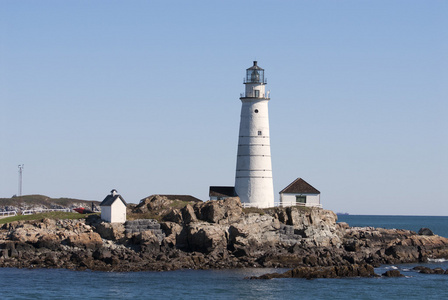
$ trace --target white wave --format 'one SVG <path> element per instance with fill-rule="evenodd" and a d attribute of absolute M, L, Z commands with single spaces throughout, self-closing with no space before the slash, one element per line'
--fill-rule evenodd
<path fill-rule="evenodd" d="M 402 271 L 405 272 L 409 272 L 410 270 L 411 269 L 403 268 Z"/>
<path fill-rule="evenodd" d="M 448 260 L 448 259 L 443 258 L 435 259 L 428 258 L 428 262 L 439 262 L 437 263 L 442 262 L 447 262 Z"/>

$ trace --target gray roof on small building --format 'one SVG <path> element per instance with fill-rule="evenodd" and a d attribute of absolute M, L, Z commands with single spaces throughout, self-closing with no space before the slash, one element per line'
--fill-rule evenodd
<path fill-rule="evenodd" d="M 304 180 L 302 178 L 298 178 L 295 180 L 282 190 L 281 189 L 280 194 L 282 193 L 303 194 L 320 194 L 320 191 L 319 191 Z"/>
<path fill-rule="evenodd" d="M 100 204 L 100 206 L 111 206 L 117 199 L 121 200 L 124 204 L 126 207 L 127 205 L 127 204 L 123 198 L 118 194 L 114 195 L 110 195 L 106 196 L 106 197 Z"/>
<path fill-rule="evenodd" d="M 232 186 L 210 186 L 209 192 L 209 196 L 212 197 L 237 197 L 237 195 L 234 187 Z"/>

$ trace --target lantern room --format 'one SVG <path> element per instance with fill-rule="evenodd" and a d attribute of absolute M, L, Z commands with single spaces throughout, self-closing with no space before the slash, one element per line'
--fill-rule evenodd
<path fill-rule="evenodd" d="M 261 68 L 257 65 L 257 61 L 253 61 L 253 66 L 247 69 L 246 72 L 246 76 L 244 84 L 245 83 L 254 83 L 265 84 L 264 71 L 265 70 Z"/>

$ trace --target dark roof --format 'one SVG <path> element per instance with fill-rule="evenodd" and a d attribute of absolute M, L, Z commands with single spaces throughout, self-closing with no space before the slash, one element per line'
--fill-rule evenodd
<path fill-rule="evenodd" d="M 106 197 L 100 204 L 100 206 L 110 206 L 116 201 L 114 200 L 120 199 L 127 207 L 127 204 L 123 198 L 118 194 L 114 195 L 110 195 L 106 196 Z"/>
<path fill-rule="evenodd" d="M 263 69 L 257 65 L 257 61 L 254 61 L 253 64 L 254 65 L 246 70 L 254 70 L 252 69 L 259 70 L 265 70 Z"/>
<path fill-rule="evenodd" d="M 217 197 L 236 197 L 237 195 L 233 186 L 210 186 L 209 192 L 209 196 L 212 197 L 212 196 Z"/>
<path fill-rule="evenodd" d="M 310 194 L 320 194 L 320 191 L 319 191 L 304 180 L 302 178 L 298 178 L 290 184 L 281 191 L 279 192 L 282 193 L 291 193 Z"/>
<path fill-rule="evenodd" d="M 167 195 L 157 194 L 158 196 L 165 197 L 169 200 L 176 200 L 192 202 L 203 202 L 203 201 L 197 198 L 190 195 Z M 152 195 L 148 197 L 146 198 L 150 198 L 157 195 Z"/>

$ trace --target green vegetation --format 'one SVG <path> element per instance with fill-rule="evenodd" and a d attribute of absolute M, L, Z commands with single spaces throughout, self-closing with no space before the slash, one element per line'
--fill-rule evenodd
<path fill-rule="evenodd" d="M 299 206 L 295 206 L 299 211 L 304 212 L 309 212 L 313 209 L 314 209 L 313 207 Z"/>
<path fill-rule="evenodd" d="M 126 217 L 126 219 L 130 221 L 138 219 L 154 219 L 160 222 L 163 218 L 166 215 L 162 214 L 158 214 L 153 212 L 141 213 L 133 213 L 128 211 Z"/>
<path fill-rule="evenodd" d="M 9 217 L 4 218 L 0 219 L 0 224 L 4 224 L 9 223 L 16 221 L 27 220 L 40 220 L 45 218 L 52 219 L 82 219 L 86 218 L 86 217 L 91 214 L 83 214 L 68 212 L 45 212 L 47 213 L 42 213 L 30 215 L 21 215 Z"/>
<path fill-rule="evenodd" d="M 127 213 L 127 220 L 144 219 L 154 219 L 158 221 L 163 221 L 163 218 L 173 209 L 180 209 L 184 208 L 187 204 L 194 205 L 196 202 L 177 200 L 169 200 L 169 204 L 165 206 L 160 206 L 157 208 L 153 208 L 149 211 L 145 213 L 138 213 L 132 212 L 134 207 L 128 206 Z"/>
<path fill-rule="evenodd" d="M 189 204 L 193 205 L 195 203 L 193 202 L 177 200 L 173 200 L 173 201 L 170 205 L 171 208 L 175 208 L 180 209 L 184 208 L 187 204 Z"/>
<path fill-rule="evenodd" d="M 243 208 L 243 211 L 245 214 L 254 213 L 261 215 L 264 215 L 266 213 L 263 209 L 254 207 L 246 207 L 248 208 Z"/>
<path fill-rule="evenodd" d="M 263 208 L 249 207 L 247 208 L 243 208 L 243 212 L 246 214 L 250 213 L 254 213 L 262 215 L 267 214 L 272 216 L 273 215 L 280 209 L 283 209 L 279 207 L 271 208 Z M 294 206 L 292 207 L 296 208 L 299 212 L 304 213 L 310 212 L 313 208 L 314 207 L 298 206 Z"/>
<path fill-rule="evenodd" d="M 41 195 L 26 195 L 24 196 L 20 196 L 9 198 L 0 198 L 0 206 L 13 206 L 26 205 L 30 206 L 37 205 L 48 206 L 52 204 L 55 204 L 63 206 L 68 206 L 74 203 L 86 203 L 97 202 L 99 201 L 84 200 L 69 198 L 51 198 L 47 196 Z"/>

